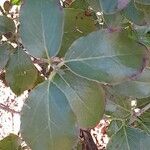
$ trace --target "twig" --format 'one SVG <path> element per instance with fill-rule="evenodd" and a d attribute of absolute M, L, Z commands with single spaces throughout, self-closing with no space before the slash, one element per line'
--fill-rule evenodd
<path fill-rule="evenodd" d="M 16 111 L 3 104 L 0 103 L 0 109 L 2 109 L 11 113 L 15 113 L 20 114 L 20 112 L 18 111 Z"/>
<path fill-rule="evenodd" d="M 89 131 L 85 130 L 80 129 L 82 130 L 80 130 L 82 136 L 84 139 L 84 148 L 82 149 L 87 150 L 98 150 L 98 149 L 95 143 L 94 142 L 92 137 Z"/>
<path fill-rule="evenodd" d="M 132 124 L 137 120 L 137 117 L 141 116 L 143 113 L 150 109 L 150 102 L 149 104 L 142 108 L 138 113 L 134 113 L 133 116 L 133 117 L 129 124 L 131 125 Z"/>

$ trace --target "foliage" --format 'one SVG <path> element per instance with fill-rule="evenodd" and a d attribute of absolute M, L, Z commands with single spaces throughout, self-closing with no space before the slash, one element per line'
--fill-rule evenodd
<path fill-rule="evenodd" d="M 0 36 L 8 38 L 5 42 L 1 39 L 0 52 L 0 69 L 6 72 L 5 77 L 7 83 L 16 95 L 22 94 L 25 90 L 29 90 L 29 96 L 25 102 L 21 114 L 21 135 L 28 145 L 34 150 L 70 150 L 75 146 L 80 145 L 79 138 L 81 130 L 88 130 L 95 126 L 106 115 L 111 122 L 108 128 L 108 135 L 111 137 L 106 149 L 111 150 L 115 149 L 124 150 L 148 150 L 150 145 L 150 123 L 149 119 L 150 113 L 150 70 L 149 66 L 150 34 L 150 4 L 149 0 L 78 0 L 73 1 L 69 0 L 61 3 L 59 0 L 26 0 L 22 2 L 19 0 L 11 0 L 11 5 L 22 5 L 19 14 L 19 26 L 15 25 L 16 20 L 9 15 L 9 10 L 3 10 L 0 19 Z M 0 142 L 0 147 L 5 144 L 7 148 L 11 144 L 5 139 Z M 133 100 L 137 102 L 133 107 L 131 104 Z M 43 69 L 37 70 L 37 65 Z M 13 137 L 12 142 L 17 142 Z M 7 36 L 11 33 L 11 38 Z M 18 47 L 13 47 L 15 43 Z"/>
<path fill-rule="evenodd" d="M 7 137 L 0 141 L 0 149 L 3 150 L 22 150 L 21 146 L 21 142 L 18 136 L 14 135 L 15 134 L 11 134 L 7 136 Z"/>

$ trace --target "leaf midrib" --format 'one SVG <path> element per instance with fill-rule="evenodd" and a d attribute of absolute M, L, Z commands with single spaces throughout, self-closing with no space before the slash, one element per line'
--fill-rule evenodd
<path fill-rule="evenodd" d="M 126 130 L 124 125 L 123 128 L 123 129 L 125 137 L 127 144 L 128 150 L 131 150 L 129 144 L 127 135 Z"/>
<path fill-rule="evenodd" d="M 69 86 L 75 93 L 79 98 L 82 104 L 85 106 L 86 110 L 88 110 L 88 111 L 94 118 L 94 114 L 89 110 L 88 105 L 87 107 L 85 103 L 84 102 L 84 100 L 83 102 L 81 98 L 76 91 L 72 88 L 68 82 L 67 83 L 65 79 L 65 82 L 64 79 L 61 79 L 66 83 L 67 87 L 69 84 Z M 56 85 L 56 86 L 65 96 L 69 103 L 71 107 L 72 109 L 72 107 L 68 99 L 66 94 L 59 86 L 54 80 L 51 80 L 52 83 Z M 63 78 L 61 76 L 60 76 L 59 74 L 60 78 Z"/>
<path fill-rule="evenodd" d="M 122 56 L 133 56 L 133 54 L 120 54 L 116 55 L 106 56 L 92 57 L 82 58 L 70 59 L 66 60 L 68 59 L 64 60 L 64 63 L 72 62 L 79 61 L 94 60 L 97 59 L 108 58 L 112 58 Z M 134 53 L 134 56 L 141 55 L 141 53 L 137 54 L 135 55 Z"/>
<path fill-rule="evenodd" d="M 41 10 L 41 17 L 39 18 L 41 18 L 42 32 L 43 41 L 44 47 L 46 54 L 46 55 L 49 61 L 50 59 L 47 46 L 46 41 L 45 35 L 44 22 L 43 12 Z M 41 1 L 41 9 L 43 5 L 42 4 L 42 0 Z"/>

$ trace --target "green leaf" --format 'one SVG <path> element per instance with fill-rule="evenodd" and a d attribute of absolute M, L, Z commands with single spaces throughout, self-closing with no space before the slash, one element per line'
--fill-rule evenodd
<path fill-rule="evenodd" d="M 11 134 L 5 138 L 4 139 L 0 141 L 0 150 L 18 150 L 18 149 L 20 145 L 19 137 L 17 135 Z"/>
<path fill-rule="evenodd" d="M 15 27 L 14 21 L 11 19 L 5 16 L 0 16 L 0 35 L 10 32 L 14 33 L 16 28 Z"/>
<path fill-rule="evenodd" d="M 22 0 L 11 0 L 11 3 L 14 5 L 20 5 Z"/>
<path fill-rule="evenodd" d="M 137 118 L 136 127 L 137 127 L 145 131 L 149 134 L 150 134 L 150 118 L 149 120 L 150 116 L 150 109 L 146 111 L 141 115 Z M 150 97 L 147 98 L 138 100 L 137 103 L 137 108 L 142 109 L 147 105 L 150 103 Z"/>
<path fill-rule="evenodd" d="M 76 0 L 69 6 L 70 8 L 81 9 L 86 10 L 88 8 L 88 4 L 86 0 Z"/>
<path fill-rule="evenodd" d="M 101 31 L 94 32 L 85 37 L 80 38 L 73 43 L 69 49 L 65 56 L 65 63 L 71 70 L 77 74 L 92 80 L 95 80 L 101 82 L 113 83 L 117 83 L 130 77 L 136 76 L 137 74 L 141 72 L 145 66 L 146 62 L 146 58 L 145 53 L 146 47 L 145 47 L 129 37 L 128 36 L 128 31 L 116 31 L 112 32 L 106 29 L 104 30 L 99 30 Z"/>
<path fill-rule="evenodd" d="M 121 10 L 127 6 L 130 1 L 131 0 L 99 0 L 100 2 L 100 6 L 101 4 L 102 10 L 103 10 L 105 14 L 111 14 L 116 13 L 116 12 Z"/>
<path fill-rule="evenodd" d="M 135 2 L 146 5 L 150 5 L 150 1 L 148 0 L 135 0 Z"/>
<path fill-rule="evenodd" d="M 109 127 L 108 125 L 107 135 L 110 137 L 115 134 L 115 133 L 119 131 L 119 130 L 122 126 L 122 121 L 120 120 L 112 120 L 109 125 Z"/>
<path fill-rule="evenodd" d="M 145 19 L 144 14 L 142 11 L 137 9 L 133 0 L 132 0 L 123 11 L 124 14 L 126 18 L 130 20 L 132 22 L 138 25 L 145 25 L 146 23 Z"/>
<path fill-rule="evenodd" d="M 20 21 L 21 23 L 20 28 L 20 32 L 23 44 L 32 55 L 38 57 L 46 57 L 48 58 L 57 54 L 60 47 L 61 42 L 63 33 L 63 9 L 61 8 L 59 0 L 26 0 L 21 8 L 20 17 Z"/>
<path fill-rule="evenodd" d="M 112 95 L 110 93 L 106 93 L 111 95 L 108 96 L 107 97 L 105 110 L 105 114 L 111 116 L 113 118 L 122 119 L 126 119 L 130 117 L 131 111 L 131 101 L 130 101 L 125 97 L 118 96 L 114 95 L 116 94 Z"/>
<path fill-rule="evenodd" d="M 137 99 L 137 107 L 140 108 L 140 109 L 148 104 L 149 104 L 150 100 L 150 97 L 146 98 L 140 99 Z"/>
<path fill-rule="evenodd" d="M 149 110 L 145 112 L 137 119 L 137 125 L 136 126 L 141 129 L 148 133 L 150 136 L 150 118 L 149 120 L 150 116 L 150 110 Z"/>
<path fill-rule="evenodd" d="M 2 68 L 3 70 L 6 65 L 8 61 L 10 53 L 13 48 L 11 45 L 7 44 L 4 44 L 0 45 L 0 71 Z"/>
<path fill-rule="evenodd" d="M 148 26 L 149 26 L 150 22 L 150 5 L 144 5 L 139 3 L 135 3 L 137 9 L 140 9 L 138 10 L 143 11 L 144 15 L 144 17 Z"/>
<path fill-rule="evenodd" d="M 26 90 L 31 89 L 32 89 L 37 78 L 37 71 L 30 58 L 22 49 L 17 49 L 15 53 L 11 55 L 6 68 L 6 80 L 14 93 L 18 95 L 19 95 Z"/>
<path fill-rule="evenodd" d="M 150 69 L 145 69 L 142 74 L 137 77 L 137 79 L 128 81 L 122 83 L 112 87 L 112 89 L 115 93 L 120 95 L 133 97 L 136 98 L 145 98 L 150 96 Z"/>
<path fill-rule="evenodd" d="M 71 150 L 73 145 L 76 141 L 77 135 L 76 130 L 75 117 L 68 102 L 66 97 L 57 86 L 48 80 L 38 86 L 30 93 L 25 105 L 24 106 L 22 111 L 21 122 L 21 133 L 24 139 L 33 150 L 61 150 Z"/>
<path fill-rule="evenodd" d="M 135 26 L 135 29 L 140 42 L 142 43 L 149 48 L 150 46 L 150 27 L 146 26 Z"/>
<path fill-rule="evenodd" d="M 137 129 L 125 126 L 122 126 L 122 127 L 116 134 L 112 136 L 107 146 L 107 150 L 148 150 L 150 146 L 150 136 L 149 136 L 143 132 Z"/>
<path fill-rule="evenodd" d="M 93 17 L 89 16 L 85 16 L 85 11 L 80 9 L 73 9 L 67 8 L 69 9 L 65 9 L 65 20 L 64 33 L 62 42 L 61 49 L 59 53 L 60 56 L 64 56 L 68 49 L 75 40 L 82 36 L 84 36 L 93 31 L 96 30 L 96 27 L 94 23 Z M 88 27 L 87 25 L 88 23 Z"/>
<path fill-rule="evenodd" d="M 53 81 L 56 86 L 63 92 L 68 100 L 71 107 L 73 111 L 76 116 L 80 127 L 85 128 L 90 128 L 96 126 L 102 117 L 104 112 L 104 93 L 100 85 L 99 85 L 95 82 L 79 77 L 69 71 L 67 71 L 63 74 L 59 73 L 54 79 Z"/>
<path fill-rule="evenodd" d="M 104 97 L 102 88 L 96 83 L 79 77 L 70 72 L 71 71 L 64 71 L 58 72 L 53 78 L 49 79 L 38 86 L 30 93 L 28 98 L 24 106 L 22 111 L 21 122 L 21 131 L 22 135 L 26 142 L 30 145 L 32 149 L 41 150 L 46 150 L 50 149 L 57 150 L 65 150 L 70 150 L 77 137 L 76 128 L 76 118 L 78 124 L 82 127 L 90 127 L 96 125 L 102 117 L 104 109 Z"/>

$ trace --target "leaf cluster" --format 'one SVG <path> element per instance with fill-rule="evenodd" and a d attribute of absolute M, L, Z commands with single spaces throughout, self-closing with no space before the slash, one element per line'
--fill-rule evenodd
<path fill-rule="evenodd" d="M 61 150 L 70 150 L 78 145 L 79 134 L 81 130 L 88 130 L 96 126 L 101 119 L 105 116 L 110 120 L 110 124 L 108 128 L 108 133 L 110 140 L 107 146 L 107 150 L 148 150 L 150 145 L 150 123 L 149 119 L 150 115 L 150 70 L 149 66 L 150 34 L 150 0 L 80 0 L 60 2 L 59 0 L 25 0 L 21 6 L 19 13 L 19 27 L 15 23 L 15 19 L 9 17 L 9 11 L 4 10 L 0 18 L 0 35 L 7 38 L 7 41 L 1 40 L 0 49 L 0 68 L 5 74 L 5 79 L 8 86 L 12 89 L 15 94 L 19 95 L 26 90 L 30 91 L 21 113 L 21 134 L 23 138 L 33 150 Z M 13 0 L 10 5 L 17 5 L 22 2 Z M 43 69 L 37 69 L 37 65 Z M 17 45 L 14 49 L 13 43 Z M 135 105 L 131 104 L 135 101 Z"/>

